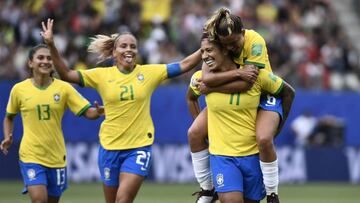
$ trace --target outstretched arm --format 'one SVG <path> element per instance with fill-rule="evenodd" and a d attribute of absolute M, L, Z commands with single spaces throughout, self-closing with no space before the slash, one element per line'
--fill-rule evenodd
<path fill-rule="evenodd" d="M 278 129 L 278 133 L 280 132 L 286 121 L 289 113 L 290 112 L 294 97 L 295 97 L 295 92 L 294 88 L 287 83 L 288 82 L 283 81 L 283 87 L 279 95 L 282 99 L 283 117 Z"/>
<path fill-rule="evenodd" d="M 13 140 L 13 135 L 12 135 L 14 124 L 14 120 L 15 116 L 13 115 L 6 115 L 4 119 L 3 124 L 4 140 L 1 142 L 0 147 L 1 151 L 6 155 L 8 154 L 8 150 L 12 144 Z"/>
<path fill-rule="evenodd" d="M 200 96 L 195 95 L 192 89 L 190 88 L 188 88 L 186 97 L 186 101 L 188 106 L 188 108 L 191 114 L 193 119 L 194 119 L 199 115 L 201 110 L 200 111 L 200 106 L 198 101 L 198 97 Z"/>
<path fill-rule="evenodd" d="M 180 67 L 181 73 L 184 73 L 194 68 L 200 63 L 201 59 L 201 52 L 199 48 L 198 50 L 193 53 L 185 58 L 180 62 Z"/>
<path fill-rule="evenodd" d="M 43 31 L 40 33 L 43 38 L 45 42 L 48 46 L 50 50 L 50 52 L 55 68 L 62 80 L 69 82 L 74 83 L 80 84 L 80 78 L 77 72 L 68 68 L 62 59 L 55 45 L 53 38 L 53 19 L 47 19 L 47 22 L 45 26 L 45 22 L 42 22 L 42 27 Z"/>

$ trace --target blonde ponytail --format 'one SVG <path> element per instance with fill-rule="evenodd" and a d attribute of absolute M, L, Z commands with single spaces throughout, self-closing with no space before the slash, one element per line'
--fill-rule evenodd
<path fill-rule="evenodd" d="M 94 37 L 90 38 L 91 40 L 90 44 L 88 48 L 88 52 L 100 54 L 98 58 L 102 61 L 112 57 L 112 53 L 115 46 L 115 43 L 119 35 L 117 34 L 112 34 L 111 36 L 103 35 L 97 35 Z"/>
<path fill-rule="evenodd" d="M 209 18 L 211 19 L 207 20 L 204 26 L 204 31 L 209 33 L 209 39 L 212 40 L 216 38 L 216 36 L 220 35 L 222 36 L 226 36 L 230 35 L 234 33 L 240 33 L 243 28 L 242 22 L 240 17 L 232 14 L 228 8 L 223 7 L 219 9 Z"/>

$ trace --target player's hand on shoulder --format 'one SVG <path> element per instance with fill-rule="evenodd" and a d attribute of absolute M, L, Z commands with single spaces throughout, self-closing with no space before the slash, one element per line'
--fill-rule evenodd
<path fill-rule="evenodd" d="M 255 82 L 258 76 L 259 72 L 259 70 L 255 65 L 249 64 L 250 65 L 245 65 L 242 69 L 238 69 L 239 74 L 241 79 L 252 84 Z"/>

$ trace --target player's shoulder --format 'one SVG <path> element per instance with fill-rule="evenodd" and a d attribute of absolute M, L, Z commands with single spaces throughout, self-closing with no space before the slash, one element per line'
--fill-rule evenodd
<path fill-rule="evenodd" d="M 136 64 L 136 68 L 143 69 L 149 69 L 153 68 L 166 67 L 166 64 Z"/>
<path fill-rule="evenodd" d="M 250 29 L 246 29 L 245 32 L 245 38 L 247 41 L 258 42 L 265 42 L 264 38 L 257 32 L 254 30 Z"/>
<path fill-rule="evenodd" d="M 14 85 L 12 88 L 14 90 L 26 88 L 29 88 L 30 85 L 32 85 L 31 79 L 29 78 L 27 79 L 26 79 L 15 84 Z"/>
<path fill-rule="evenodd" d="M 58 79 L 54 78 L 53 85 L 62 89 L 66 90 L 66 91 L 70 90 L 75 89 L 71 83 Z"/>

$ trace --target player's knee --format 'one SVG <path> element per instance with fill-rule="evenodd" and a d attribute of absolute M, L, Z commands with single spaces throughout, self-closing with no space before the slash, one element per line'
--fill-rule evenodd
<path fill-rule="evenodd" d="M 258 134 L 257 137 L 257 143 L 259 146 L 259 147 L 263 148 L 272 147 L 273 143 L 273 136 L 269 134 Z"/>
<path fill-rule="evenodd" d="M 47 198 L 41 197 L 37 197 L 33 199 L 32 198 L 32 203 L 47 203 Z"/>
<path fill-rule="evenodd" d="M 238 198 L 233 196 L 229 196 L 223 195 L 225 196 L 220 197 L 220 202 L 233 203 L 244 203 L 244 200 L 242 198 Z"/>
<path fill-rule="evenodd" d="M 192 126 L 188 129 L 188 141 L 191 143 L 193 143 L 197 141 L 198 140 L 202 139 L 201 132 L 199 129 L 199 128 Z"/>
<path fill-rule="evenodd" d="M 115 202 L 118 203 L 126 203 L 133 202 L 133 198 L 129 195 L 128 195 L 122 194 L 124 195 L 117 195 L 116 200 Z"/>

